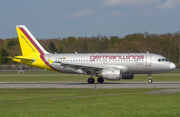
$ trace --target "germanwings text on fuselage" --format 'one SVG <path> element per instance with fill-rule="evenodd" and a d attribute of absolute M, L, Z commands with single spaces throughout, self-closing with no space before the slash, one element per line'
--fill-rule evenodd
<path fill-rule="evenodd" d="M 115 59 L 124 59 L 122 60 L 130 59 L 143 60 L 144 60 L 144 55 L 121 55 L 123 56 L 117 55 L 100 55 L 102 56 L 96 55 L 92 55 L 91 57 L 90 55 L 90 60 L 95 60 L 108 59 L 114 60 Z"/>

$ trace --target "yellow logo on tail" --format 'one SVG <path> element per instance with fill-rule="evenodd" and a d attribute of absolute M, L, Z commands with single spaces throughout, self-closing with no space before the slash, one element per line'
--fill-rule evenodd
<path fill-rule="evenodd" d="M 54 62 L 55 61 L 53 61 L 49 59 L 48 58 L 49 64 L 50 64 Z"/>

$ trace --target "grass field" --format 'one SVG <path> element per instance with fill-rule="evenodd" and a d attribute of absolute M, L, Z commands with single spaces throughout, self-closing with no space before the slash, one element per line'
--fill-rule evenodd
<path fill-rule="evenodd" d="M 49 75 L 44 74 L 24 75 L 20 74 L 18 75 L 0 75 L 0 82 L 43 82 L 41 81 L 46 82 L 61 81 L 65 82 L 72 81 L 77 81 L 86 82 L 89 77 L 88 75 L 80 75 L 80 76 L 76 74 L 70 74 L 72 75 L 64 74 L 58 74 L 60 75 L 55 74 Z M 180 81 L 180 74 L 156 74 L 152 75 L 152 77 L 153 81 Z M 122 81 L 142 81 L 147 82 L 148 78 L 148 76 L 146 75 L 135 75 L 135 78 L 131 80 L 119 80 Z M 93 77 L 95 78 L 96 81 L 97 79 L 97 77 Z"/>
<path fill-rule="evenodd" d="M 178 93 L 167 95 L 152 95 L 142 94 L 145 92 L 156 90 L 161 90 L 159 89 L 100 89 L 96 90 L 90 89 L 0 89 L 0 117 L 118 117 L 122 116 L 129 117 L 180 117 L 180 93 Z M 13 75 L 5 74 L 0 74 L 0 82 L 43 82 L 61 81 L 65 82 L 72 81 L 79 81 L 86 82 L 89 76 L 73 74 L 72 75 L 64 74 L 11 74 Z M 180 74 L 168 73 L 170 74 L 154 74 L 152 77 L 154 81 L 180 81 Z M 123 81 L 143 81 L 147 82 L 147 75 L 136 75 L 133 80 L 120 80 Z"/>
<path fill-rule="evenodd" d="M 158 89 L 100 89 L 96 90 L 88 89 L 0 89 L 0 116 L 3 117 L 118 117 L 122 116 L 129 117 L 178 117 L 180 116 L 180 93 L 173 94 L 169 95 L 147 95 L 142 93 Z"/>

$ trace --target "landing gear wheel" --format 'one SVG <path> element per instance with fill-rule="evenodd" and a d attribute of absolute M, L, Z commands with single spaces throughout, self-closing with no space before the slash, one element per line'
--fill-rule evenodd
<path fill-rule="evenodd" d="M 153 81 L 154 80 L 150 79 L 149 78 L 148 83 L 152 83 Z"/>
<path fill-rule="evenodd" d="M 98 83 L 103 83 L 104 81 L 105 80 L 101 77 L 100 77 L 97 79 Z"/>
<path fill-rule="evenodd" d="M 153 81 L 151 78 L 151 73 L 149 73 L 148 76 L 148 83 L 152 83 Z"/>
<path fill-rule="evenodd" d="M 95 78 L 89 78 L 88 81 L 89 84 L 93 84 L 95 80 L 93 79 Z"/>

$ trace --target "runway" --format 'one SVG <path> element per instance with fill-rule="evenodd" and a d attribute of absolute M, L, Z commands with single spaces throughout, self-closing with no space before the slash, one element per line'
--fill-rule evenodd
<path fill-rule="evenodd" d="M 88 82 L 0 82 L 0 88 L 13 88 L 18 89 L 35 88 L 94 88 L 92 89 L 97 88 L 95 89 L 101 88 L 99 89 L 106 88 L 180 88 L 180 81 L 176 82 L 155 82 L 151 83 L 143 82 L 105 82 L 102 84 L 97 83 L 91 84 L 86 83 Z"/>

